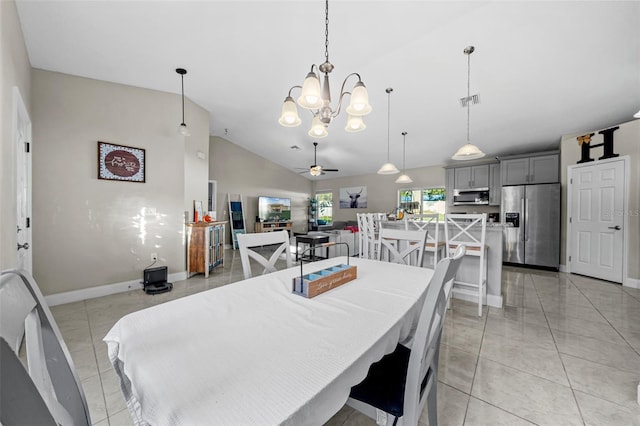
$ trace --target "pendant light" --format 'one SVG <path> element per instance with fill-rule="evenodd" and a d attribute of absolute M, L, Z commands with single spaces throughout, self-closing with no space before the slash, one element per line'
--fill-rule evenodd
<path fill-rule="evenodd" d="M 180 135 L 186 136 L 190 136 L 190 132 L 185 122 L 184 115 L 185 110 L 184 105 L 184 76 L 187 72 L 187 70 L 182 68 L 176 68 L 176 72 L 181 75 L 182 97 L 182 121 L 179 127 L 178 131 Z"/>
<path fill-rule="evenodd" d="M 395 165 L 390 162 L 390 95 L 393 90 L 393 88 L 384 89 L 388 95 L 388 120 L 387 155 L 387 162 L 381 166 L 381 168 L 377 172 L 377 174 L 387 175 L 390 174 L 396 174 L 400 172 Z"/>
<path fill-rule="evenodd" d="M 462 106 L 467 108 L 467 141 L 452 157 L 453 160 L 469 160 L 478 159 L 484 157 L 485 155 L 478 147 L 470 143 L 469 133 L 470 111 L 470 107 L 471 103 L 478 104 L 478 94 L 470 95 L 470 56 L 475 50 L 474 46 L 469 46 L 464 49 L 463 53 L 468 57 L 468 82 L 467 89 L 468 87 L 467 97 L 460 99 Z"/>
<path fill-rule="evenodd" d="M 401 184 L 412 183 L 413 181 L 405 172 L 406 149 L 406 137 L 407 133 L 406 131 L 401 133 L 403 137 L 403 163 L 402 174 L 396 179 L 395 183 Z"/>

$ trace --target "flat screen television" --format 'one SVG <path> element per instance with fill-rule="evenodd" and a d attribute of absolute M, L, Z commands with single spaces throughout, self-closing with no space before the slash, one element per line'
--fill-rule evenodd
<path fill-rule="evenodd" d="M 282 222 L 291 220 L 291 202 L 290 198 L 285 198 L 260 196 L 258 200 L 258 216 L 262 222 Z"/>

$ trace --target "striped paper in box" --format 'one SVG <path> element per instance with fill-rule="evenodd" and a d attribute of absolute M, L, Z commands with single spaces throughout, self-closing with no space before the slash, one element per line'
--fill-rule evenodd
<path fill-rule="evenodd" d="M 357 267 L 343 264 L 338 265 L 326 268 L 319 271 L 307 274 L 301 277 L 295 277 L 293 280 L 293 293 L 309 298 L 312 298 L 320 294 L 330 290 L 357 278 Z"/>

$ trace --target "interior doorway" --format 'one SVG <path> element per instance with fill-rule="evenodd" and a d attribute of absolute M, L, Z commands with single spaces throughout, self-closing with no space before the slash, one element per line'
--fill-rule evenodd
<path fill-rule="evenodd" d="M 17 212 L 16 219 L 17 245 L 16 268 L 26 270 L 32 274 L 32 226 L 31 222 L 32 202 L 32 168 L 31 153 L 32 149 L 31 138 L 31 122 L 18 87 L 13 87 L 13 128 L 12 132 L 16 155 L 16 204 Z"/>
<path fill-rule="evenodd" d="M 568 213 L 567 253 L 568 257 L 569 272 L 580 274 L 623 284 L 626 275 L 627 265 L 628 217 L 626 213 L 628 208 L 628 187 L 629 157 L 621 157 L 613 159 L 569 166 L 568 171 L 569 190 L 567 199 Z"/>

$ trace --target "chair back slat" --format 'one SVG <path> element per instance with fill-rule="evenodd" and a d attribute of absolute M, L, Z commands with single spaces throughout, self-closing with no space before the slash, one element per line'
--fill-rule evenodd
<path fill-rule="evenodd" d="M 390 228 L 386 228 L 383 226 L 380 231 L 380 248 L 377 255 L 377 260 L 382 260 L 386 256 L 390 262 L 416 266 L 421 266 L 428 232 L 426 230 L 406 230 Z"/>
<path fill-rule="evenodd" d="M 433 268 L 435 269 L 439 260 L 440 260 L 439 255 L 441 251 L 440 238 L 440 232 L 439 219 L 440 215 L 436 213 L 417 215 L 410 215 L 407 219 L 405 226 L 406 229 L 429 229 L 427 236 L 427 243 L 425 249 L 426 251 L 433 252 Z"/>
<path fill-rule="evenodd" d="M 448 251 L 455 250 L 455 247 L 460 244 L 465 244 L 469 250 L 484 248 L 486 239 L 486 214 L 447 214 L 445 217 L 445 237 Z M 480 228 L 480 237 L 477 236 L 478 225 Z"/>
<path fill-rule="evenodd" d="M 256 260 L 263 268 L 262 275 L 276 271 L 276 263 L 283 253 L 285 254 L 286 265 L 288 269 L 293 266 L 288 232 L 285 230 L 272 232 L 260 233 L 238 234 L 237 239 L 245 280 L 253 276 L 251 268 L 250 258 Z M 274 245 L 279 243 L 279 245 L 268 259 L 253 248 Z"/>

